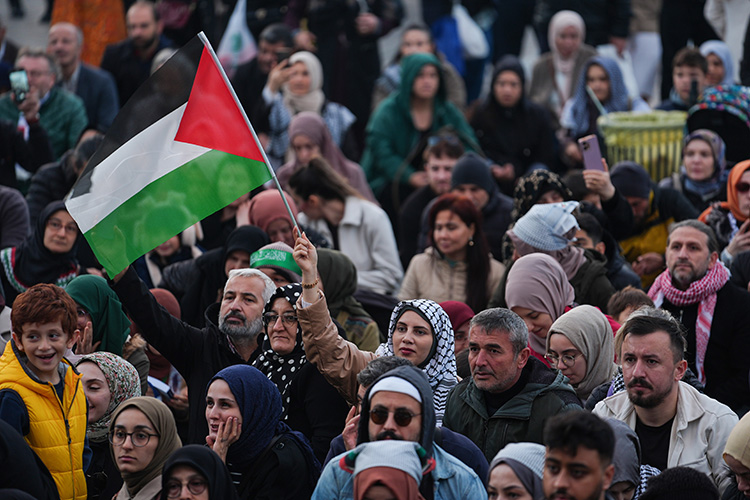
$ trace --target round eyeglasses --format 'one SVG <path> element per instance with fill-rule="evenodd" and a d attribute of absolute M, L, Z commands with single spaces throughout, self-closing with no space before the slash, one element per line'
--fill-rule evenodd
<path fill-rule="evenodd" d="M 142 431 L 136 431 L 128 433 L 123 430 L 116 429 L 108 435 L 110 443 L 116 446 L 123 446 L 128 436 L 131 438 L 132 445 L 136 447 L 142 447 L 148 444 L 152 436 L 158 437 L 158 434 L 152 434 Z"/>
<path fill-rule="evenodd" d="M 555 368 L 558 366 L 558 361 L 562 360 L 564 366 L 569 368 L 574 366 L 576 362 L 577 357 L 582 356 L 582 353 L 572 354 L 565 354 L 561 356 L 555 353 L 546 353 L 545 357 L 552 367 Z"/>

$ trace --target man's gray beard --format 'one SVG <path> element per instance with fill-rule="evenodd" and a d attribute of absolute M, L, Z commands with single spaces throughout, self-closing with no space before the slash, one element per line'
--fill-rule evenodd
<path fill-rule="evenodd" d="M 220 318 L 218 327 L 221 332 L 227 335 L 234 340 L 242 341 L 253 340 L 257 338 L 258 334 L 262 332 L 263 328 L 263 323 L 262 318 L 259 317 L 248 322 L 247 319 L 244 325 L 234 325 L 226 324 L 223 318 Z"/>

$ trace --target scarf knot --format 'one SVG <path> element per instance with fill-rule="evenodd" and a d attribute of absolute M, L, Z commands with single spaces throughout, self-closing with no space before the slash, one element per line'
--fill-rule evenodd
<path fill-rule="evenodd" d="M 658 276 L 647 294 L 653 300 L 656 307 L 661 307 L 665 298 L 671 303 L 679 307 L 683 307 L 697 303 L 699 304 L 695 327 L 696 343 L 696 357 L 695 361 L 699 379 L 701 383 L 706 384 L 704 362 L 712 321 L 717 299 L 717 292 L 729 281 L 730 273 L 723 263 L 718 262 L 708 271 L 704 277 L 691 283 L 687 290 L 680 290 L 674 287 L 669 269 L 665 271 Z"/>

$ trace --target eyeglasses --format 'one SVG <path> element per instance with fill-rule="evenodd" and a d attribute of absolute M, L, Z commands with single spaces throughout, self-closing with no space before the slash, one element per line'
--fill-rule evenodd
<path fill-rule="evenodd" d="M 180 496 L 183 486 L 187 486 L 189 492 L 194 495 L 199 495 L 203 493 L 207 487 L 207 483 L 204 479 L 198 478 L 194 478 L 185 483 L 175 480 L 169 480 L 166 484 L 167 498 L 176 498 Z"/>
<path fill-rule="evenodd" d="M 416 414 L 404 409 L 396 409 L 394 412 L 384 408 L 376 408 L 370 410 L 370 418 L 373 423 L 380 426 L 386 422 L 390 413 L 394 413 L 394 420 L 399 427 L 405 427 L 409 425 L 414 417 L 421 415 L 422 414 Z"/>
<path fill-rule="evenodd" d="M 745 193 L 749 191 L 750 189 L 750 183 L 744 182 L 739 182 L 735 187 L 736 191 L 739 193 Z"/>
<path fill-rule="evenodd" d="M 553 368 L 557 366 L 560 359 L 562 359 L 563 365 L 569 368 L 574 366 L 576 361 L 577 357 L 582 356 L 582 353 L 572 354 L 565 354 L 561 356 L 557 354 L 551 353 L 546 353 L 545 357 Z"/>
<path fill-rule="evenodd" d="M 158 437 L 158 434 L 150 434 L 143 431 L 136 431 L 129 433 L 117 429 L 112 432 L 108 436 L 110 443 L 116 446 L 123 446 L 128 436 L 131 438 L 132 445 L 136 447 L 142 447 L 148 444 L 152 436 Z"/>
<path fill-rule="evenodd" d="M 450 134 L 444 134 L 440 135 L 435 135 L 431 136 L 427 139 L 427 143 L 428 147 L 432 147 L 436 145 L 441 142 L 444 142 L 450 145 L 456 145 L 460 144 L 460 140 L 456 135 Z"/>
<path fill-rule="evenodd" d="M 63 225 L 59 220 L 55 219 L 49 219 L 47 222 L 46 227 L 51 228 L 54 232 L 58 232 L 62 228 L 64 228 L 66 233 L 70 234 L 74 234 L 78 232 L 78 225 L 74 224 Z"/>
<path fill-rule="evenodd" d="M 279 316 L 278 314 L 268 312 L 263 315 L 263 319 L 267 326 L 274 325 L 281 316 L 283 324 L 291 326 L 297 324 L 298 319 L 296 315 L 290 313 Z"/>

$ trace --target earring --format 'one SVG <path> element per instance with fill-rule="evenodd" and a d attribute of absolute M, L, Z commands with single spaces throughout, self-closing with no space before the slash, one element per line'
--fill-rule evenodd
<path fill-rule="evenodd" d="M 469 247 L 470 246 L 474 246 L 474 241 L 473 236 L 471 236 L 468 242 Z"/>

